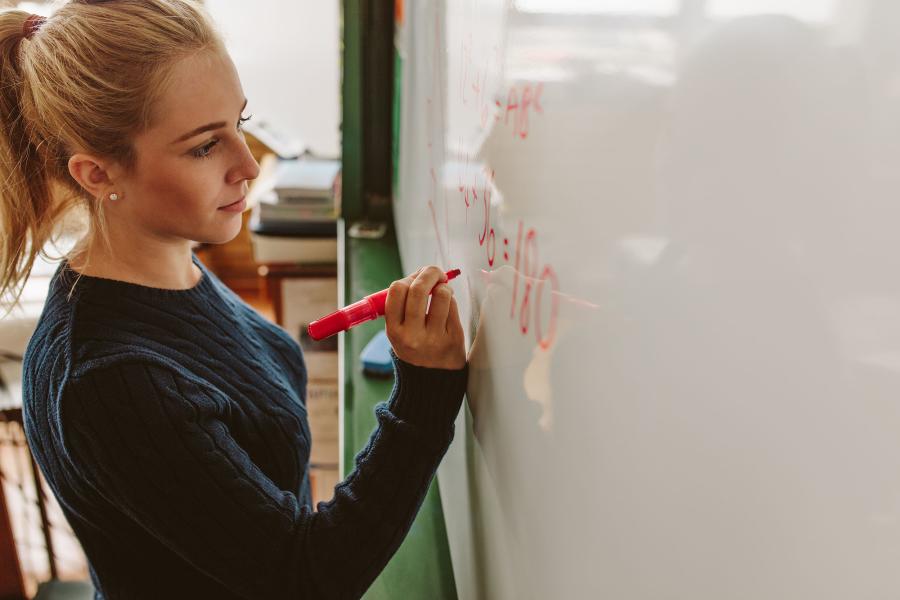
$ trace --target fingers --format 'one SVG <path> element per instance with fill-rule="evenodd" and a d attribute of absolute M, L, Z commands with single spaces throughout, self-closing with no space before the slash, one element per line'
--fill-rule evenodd
<path fill-rule="evenodd" d="M 411 321 L 415 323 L 423 322 L 426 312 L 430 292 L 435 286 L 438 283 L 446 280 L 446 275 L 437 266 L 430 266 L 423 269 L 418 273 L 410 286 L 406 299 L 405 314 L 405 321 Z"/>
<path fill-rule="evenodd" d="M 388 324 L 402 324 L 405 312 L 406 301 L 409 288 L 409 282 L 405 279 L 401 279 L 393 282 L 389 288 L 387 297 L 385 301 L 385 322 Z"/>
<path fill-rule="evenodd" d="M 430 331 L 443 333 L 446 332 L 446 324 L 450 308 L 450 304 L 453 297 L 452 287 L 445 283 L 438 283 L 436 289 L 432 292 L 431 301 L 426 320 L 426 328 Z"/>
<path fill-rule="evenodd" d="M 451 297 L 448 309 L 448 314 L 445 327 L 447 332 L 451 334 L 455 334 L 459 335 L 460 339 L 463 339 L 463 330 L 457 304 L 455 298 Z"/>
<path fill-rule="evenodd" d="M 464 334 L 460 320 L 458 307 L 451 289 L 446 280 L 446 274 L 437 267 L 432 266 L 423 269 L 403 279 L 394 282 L 389 289 L 385 304 L 386 332 L 397 357 L 413 365 L 445 369 L 459 369 L 465 366 L 466 358 Z"/>
<path fill-rule="evenodd" d="M 385 303 L 385 317 L 386 323 L 402 324 L 405 314 L 405 309 L 408 292 L 410 286 L 422 269 L 420 268 L 415 272 L 399 280 L 394 281 L 389 288 L 387 297 Z"/>

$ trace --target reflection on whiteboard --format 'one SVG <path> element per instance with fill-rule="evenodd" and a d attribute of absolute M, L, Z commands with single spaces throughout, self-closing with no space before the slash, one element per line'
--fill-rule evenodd
<path fill-rule="evenodd" d="M 407 271 L 429 262 L 464 272 L 453 284 L 470 345 L 471 381 L 455 439 L 438 473 L 459 598 L 466 600 L 621 598 L 629 599 L 900 598 L 900 301 L 900 171 L 895 163 L 900 155 L 900 4 L 893 0 L 701 1 L 625 3 L 486 0 L 409 2 L 396 38 L 402 75 L 399 169 L 394 207 L 401 253 Z"/>

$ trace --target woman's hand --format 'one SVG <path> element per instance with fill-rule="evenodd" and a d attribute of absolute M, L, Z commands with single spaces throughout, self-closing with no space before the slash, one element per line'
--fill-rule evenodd
<path fill-rule="evenodd" d="M 435 266 L 428 266 L 403 279 L 393 282 L 389 289 L 385 306 L 386 332 L 397 357 L 408 363 L 423 367 L 447 369 L 462 369 L 466 362 L 464 335 L 452 289 L 448 284 L 445 273 Z M 431 303 L 428 307 L 429 293 L 432 289 Z"/>

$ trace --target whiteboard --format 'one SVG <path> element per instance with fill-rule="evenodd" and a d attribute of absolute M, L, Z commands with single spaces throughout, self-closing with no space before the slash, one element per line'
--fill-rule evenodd
<path fill-rule="evenodd" d="M 438 473 L 459 597 L 467 599 L 851 599 L 900 598 L 900 62 L 900 4 L 894 0 L 422 0 L 399 7 L 396 45 L 402 73 L 395 217 L 405 270 L 429 263 L 463 269 L 453 285 L 463 314 L 470 349 L 471 381 L 454 442 Z"/>

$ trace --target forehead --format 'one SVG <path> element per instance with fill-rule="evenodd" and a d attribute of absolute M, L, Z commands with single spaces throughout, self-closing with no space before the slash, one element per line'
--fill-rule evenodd
<path fill-rule="evenodd" d="M 243 92 L 237 72 L 229 56 L 224 51 L 204 51 L 179 60 L 172 68 L 166 87 L 158 101 L 154 111 L 156 116 L 154 127 L 146 133 L 167 144 L 181 135 L 200 126 L 219 121 L 231 122 L 236 120 L 244 98 Z"/>

